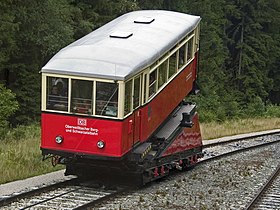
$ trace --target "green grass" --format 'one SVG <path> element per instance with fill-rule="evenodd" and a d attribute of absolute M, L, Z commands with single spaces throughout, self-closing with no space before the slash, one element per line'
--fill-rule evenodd
<path fill-rule="evenodd" d="M 6 135 L 4 140 L 0 140 L 0 166 L 1 170 L 0 177 L 0 184 L 16 180 L 18 180 L 58 170 L 63 168 L 63 166 L 52 167 L 50 160 L 42 161 L 42 158 L 40 148 L 40 125 L 32 125 L 30 126 L 21 126 L 8 132 Z M 255 118 L 251 119 L 232 120 L 221 123 L 214 122 L 208 123 L 201 123 L 201 128 L 203 139 L 211 139 L 226 136 L 244 133 L 267 130 L 280 128 L 280 118 Z"/>
<path fill-rule="evenodd" d="M 221 137 L 225 136 L 229 136 L 239 134 L 254 132 L 268 130 L 276 129 L 280 129 L 280 118 L 250 118 L 252 119 L 247 119 L 231 120 L 220 123 L 219 122 L 201 123 L 201 126 L 200 124 L 203 139 L 212 139 Z"/>
<path fill-rule="evenodd" d="M 33 125 L 31 126 L 22 126 L 9 132 L 4 140 L 0 140 L 0 166 L 1 170 L 0 177 L 0 184 L 8 182 L 38 175 L 43 174 L 57 170 L 62 169 L 62 167 L 53 167 L 50 162 L 50 160 L 42 161 L 40 146 L 40 125 Z"/>

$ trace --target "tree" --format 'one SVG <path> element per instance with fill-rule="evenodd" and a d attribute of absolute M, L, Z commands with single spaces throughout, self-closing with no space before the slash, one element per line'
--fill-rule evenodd
<path fill-rule="evenodd" d="M 221 120 L 228 116 L 233 116 L 237 110 L 233 95 L 230 89 L 227 85 L 228 76 L 225 71 L 225 64 L 229 56 L 229 52 L 226 46 L 227 38 L 225 32 L 225 27 L 227 23 L 227 19 L 225 15 L 225 11 L 228 6 L 224 0 L 213 1 L 209 0 L 197 1 L 186 0 L 184 1 L 177 1 L 181 12 L 202 16 L 201 27 L 199 61 L 199 74 L 198 78 L 199 82 L 199 87 L 201 88 L 201 92 L 197 99 L 196 99 L 201 110 L 206 113 L 205 119 L 210 120 Z M 228 107 L 235 107 L 231 111 Z"/>
<path fill-rule="evenodd" d="M 146 0 L 137 0 L 137 2 L 140 8 L 141 6 L 141 9 L 163 9 L 164 4 L 165 3 L 163 2 L 167 0 L 153 0 L 154 1 Z"/>
<path fill-rule="evenodd" d="M 15 12 L 12 5 L 12 0 L 4 0 L 0 2 L 1 13 L 0 14 L 0 67 L 0 81 L 7 84 L 8 86 L 8 82 L 7 78 L 9 77 L 8 73 L 10 72 L 6 71 L 5 66 L 10 60 L 11 55 L 16 52 L 17 48 L 15 41 L 15 37 L 16 33 L 18 30 L 18 24 L 14 22 L 15 18 Z"/>
<path fill-rule="evenodd" d="M 5 88 L 3 84 L 0 84 L 0 133 L 2 134 L 4 128 L 5 130 L 8 125 L 8 120 L 11 115 L 13 115 L 18 108 L 18 104 L 16 100 L 15 94 L 12 93 L 10 89 Z"/>
<path fill-rule="evenodd" d="M 269 98 L 271 102 L 280 105 L 280 14 L 280 2 L 277 0 L 269 0 L 268 3 L 270 10 L 269 14 L 271 15 L 265 19 L 268 20 L 264 26 L 264 27 L 267 33 L 272 37 L 272 41 L 269 47 L 270 48 L 269 57 L 268 67 L 269 71 L 269 78 L 273 79 L 273 84 L 272 89 L 270 92 Z"/>
<path fill-rule="evenodd" d="M 139 9 L 137 2 L 134 0 L 97 0 L 93 1 L 85 0 L 73 0 L 70 4 L 74 6 L 76 13 L 74 17 L 75 19 L 75 28 L 76 32 L 75 37 L 79 38 L 110 21 L 118 16 L 133 10 Z"/>
<path fill-rule="evenodd" d="M 229 71 L 235 72 L 232 76 L 231 81 L 233 81 L 232 85 L 239 91 L 241 102 L 245 104 L 254 102 L 256 97 L 260 97 L 263 102 L 267 100 L 268 94 L 272 86 L 272 81 L 268 76 L 269 69 L 268 71 L 267 65 L 270 61 L 269 54 L 272 41 L 271 37 L 266 33 L 265 28 L 267 18 L 270 18 L 268 1 L 244 0 L 228 1 L 228 4 L 232 4 L 235 8 L 235 12 L 227 15 L 230 23 L 226 30 L 229 39 L 228 46 L 230 50 L 230 60 L 227 67 Z"/>
<path fill-rule="evenodd" d="M 18 31 L 15 36 L 15 43 L 18 49 L 19 49 L 11 55 L 8 63 L 4 66 L 5 71 L 9 73 L 9 77 L 7 79 L 10 89 L 16 93 L 17 99 L 20 105 L 15 118 L 13 118 L 13 124 L 26 123 L 31 121 L 38 120 L 40 112 L 40 80 L 41 82 L 39 71 L 49 58 L 61 48 L 73 41 L 72 15 L 71 8 L 66 0 L 57 1 L 53 0 L 45 0 L 39 2 L 35 0 L 19 1 L 16 0 L 12 2 L 10 6 L 15 13 L 14 21 L 18 26 Z"/>
<path fill-rule="evenodd" d="M 280 103 L 280 4 L 279 0 L 199 0 L 195 1 L 189 0 L 157 0 L 153 1 L 143 0 L 63 0 L 59 1 L 53 0 L 44 0 L 40 1 L 32 0 L 21 1 L 17 0 L 3 0 L 0 4 L 0 82 L 13 91 L 20 105 L 13 123 L 23 123 L 39 119 L 40 113 L 40 77 L 39 70 L 57 51 L 73 41 L 85 35 L 109 21 L 127 12 L 139 9 L 164 9 L 198 15 L 202 16 L 201 27 L 201 33 L 199 75 L 199 84 L 202 91 L 198 99 L 206 110 L 211 112 L 209 116 L 213 114 L 219 115 L 219 119 L 228 116 L 232 116 L 244 107 L 251 103 L 264 103 L 268 98 L 275 103 Z"/>

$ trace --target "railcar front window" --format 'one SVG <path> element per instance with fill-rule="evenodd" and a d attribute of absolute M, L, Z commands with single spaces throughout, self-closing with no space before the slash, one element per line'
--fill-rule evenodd
<path fill-rule="evenodd" d="M 64 78 L 54 77 L 47 77 L 47 106 L 46 106 L 48 110 L 64 111 L 68 111 L 68 79 Z"/>
<path fill-rule="evenodd" d="M 98 115 L 106 116 L 117 117 L 118 111 L 118 83 L 98 82 L 96 82 L 96 103 L 95 114 Z"/>
<path fill-rule="evenodd" d="M 92 114 L 92 98 L 93 82 L 89 81 L 72 79 L 71 90 L 71 111 L 74 113 L 88 114 Z"/>

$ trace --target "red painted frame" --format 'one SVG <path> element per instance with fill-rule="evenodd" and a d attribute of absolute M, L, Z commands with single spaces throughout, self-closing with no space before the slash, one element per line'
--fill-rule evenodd
<path fill-rule="evenodd" d="M 194 60 L 183 70 L 162 90 L 152 100 L 123 120 L 119 120 L 62 114 L 43 112 L 42 115 L 42 133 L 41 148 L 44 149 L 74 153 L 91 155 L 115 157 L 121 157 L 126 154 L 139 139 L 141 142 L 146 141 L 159 126 L 182 100 L 185 96 L 189 94 L 193 88 L 193 84 L 196 78 L 197 53 Z M 100 139 L 105 142 L 105 146 L 102 150 L 97 147 L 97 143 Z M 63 142 L 59 144 L 55 142 L 55 138 L 60 135 L 64 138 Z"/>

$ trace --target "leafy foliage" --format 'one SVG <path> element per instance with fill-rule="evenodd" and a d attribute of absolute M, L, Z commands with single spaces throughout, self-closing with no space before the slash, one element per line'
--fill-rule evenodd
<path fill-rule="evenodd" d="M 266 66 L 270 61 L 269 53 L 272 42 L 271 36 L 268 35 L 265 31 L 266 18 L 267 18 L 269 10 L 268 6 L 265 1 L 260 1 L 257 3 L 253 1 L 236 1 L 233 5 L 236 11 L 233 15 L 229 15 L 229 20 L 232 22 L 227 29 L 227 35 L 230 40 L 231 38 L 230 51 L 230 61 L 228 65 L 228 69 L 236 73 L 231 78 L 234 82 L 231 84 L 235 86 L 242 96 L 241 100 L 246 103 L 254 102 L 256 97 L 260 97 L 264 101 L 267 99 L 268 93 L 271 89 L 272 85 L 272 81 L 268 76 L 268 70 Z"/>
<path fill-rule="evenodd" d="M 275 17 L 279 16 L 279 3 L 267 1 L 258 1 L 246 0 L 240 1 L 220 0 L 216 2 L 204 0 L 205 1 L 187 2 L 185 11 L 192 13 L 201 15 L 202 19 L 200 68 L 199 81 L 202 91 L 202 95 L 195 99 L 200 107 L 201 120 L 212 121 L 210 120 L 220 121 L 231 118 L 250 117 L 265 115 L 266 108 L 265 105 L 269 99 L 275 102 L 280 100 L 278 89 L 275 82 L 279 77 L 279 49 L 279 41 L 275 41 L 279 35 L 272 34 L 271 31 L 278 30 L 279 26 L 272 30 L 273 27 L 272 22 L 275 26 L 280 23 L 275 21 Z M 276 53 L 271 53 L 272 47 Z M 273 65 L 273 69 L 268 67 Z M 274 79 L 271 75 L 275 75 Z"/>
<path fill-rule="evenodd" d="M 15 99 L 15 94 L 11 92 L 11 90 L 5 88 L 3 84 L 0 84 L 0 138 L 4 137 L 5 135 L 5 129 L 7 129 L 8 125 L 8 119 L 18 108 L 18 104 L 16 100 Z"/>
<path fill-rule="evenodd" d="M 162 9 L 183 12 L 202 16 L 201 29 L 199 76 L 199 85 L 201 89 L 201 95 L 191 98 L 199 104 L 202 119 L 221 121 L 230 118 L 267 114 L 267 103 L 280 104 L 280 0 L 199 0 L 195 1 L 189 0 L 157 0 L 153 1 L 143 0 L 97 0 L 93 1 L 85 0 L 44 0 L 40 1 L 32 0 L 21 1 L 17 0 L 3 0 L 0 4 L 1 9 L 0 18 L 0 81 L 15 93 L 19 108 L 11 120 L 14 125 L 29 123 L 38 120 L 40 115 L 40 77 L 39 70 L 57 51 L 73 41 L 78 39 L 116 17 L 127 12 L 140 9 Z M 11 113 L 16 112 L 11 107 Z"/>

